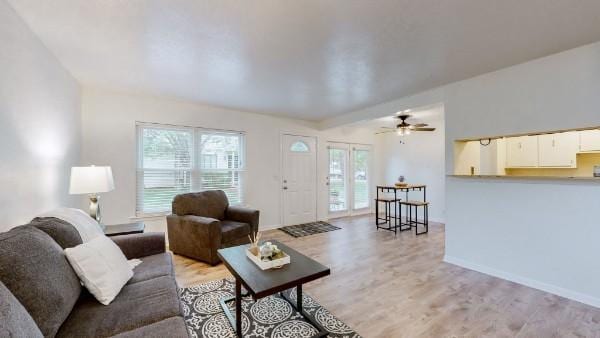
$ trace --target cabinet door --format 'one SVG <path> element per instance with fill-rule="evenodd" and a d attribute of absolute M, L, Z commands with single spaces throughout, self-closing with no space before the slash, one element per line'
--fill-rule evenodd
<path fill-rule="evenodd" d="M 518 167 L 520 162 L 521 144 L 518 137 L 511 137 L 506 139 L 506 167 Z"/>
<path fill-rule="evenodd" d="M 575 132 L 566 132 L 564 133 L 560 133 L 541 135 L 539 137 L 539 165 L 542 167 L 576 167 L 576 155 L 578 147 L 578 134 Z"/>
<path fill-rule="evenodd" d="M 522 136 L 520 137 L 511 137 L 506 139 L 506 151 L 507 167 L 534 167 L 538 166 L 538 143 L 537 136 Z"/>
<path fill-rule="evenodd" d="M 579 132 L 580 142 L 580 146 L 579 151 L 600 151 L 600 130 L 587 130 Z"/>
<path fill-rule="evenodd" d="M 522 136 L 521 139 L 521 166 L 526 167 L 538 167 L 538 136 Z"/>

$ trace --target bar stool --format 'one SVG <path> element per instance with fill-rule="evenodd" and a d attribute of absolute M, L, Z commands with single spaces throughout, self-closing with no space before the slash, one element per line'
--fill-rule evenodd
<path fill-rule="evenodd" d="M 415 227 L 415 234 L 419 235 L 428 233 L 428 208 L 429 202 L 419 201 L 400 201 L 400 206 L 407 206 L 409 214 L 408 216 L 407 223 L 410 227 Z M 422 206 L 424 214 L 424 218 L 422 222 L 418 220 L 418 210 Z M 418 225 L 423 225 L 426 230 L 419 232 L 418 230 Z M 413 207 L 414 209 L 414 219 L 413 216 Z"/>
<path fill-rule="evenodd" d="M 375 199 L 375 205 L 376 223 L 377 229 L 382 229 L 390 231 L 394 231 L 395 235 L 397 232 L 398 222 L 399 218 L 397 213 L 398 211 L 397 209 L 398 203 L 401 199 L 393 197 L 379 197 Z M 379 215 L 379 204 L 384 202 L 384 207 L 385 215 L 383 219 Z M 394 206 L 394 216 L 391 215 L 392 206 Z M 381 227 L 379 226 L 387 223 L 388 227 Z M 392 217 L 394 220 L 394 225 L 392 228 Z M 383 220 L 383 223 L 378 221 Z"/>

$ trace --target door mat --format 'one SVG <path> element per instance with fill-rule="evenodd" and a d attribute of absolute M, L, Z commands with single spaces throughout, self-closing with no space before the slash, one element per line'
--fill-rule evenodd
<path fill-rule="evenodd" d="M 322 221 L 314 222 L 296 225 L 286 226 L 278 229 L 296 238 L 302 237 L 310 235 L 332 231 L 342 229 Z"/>

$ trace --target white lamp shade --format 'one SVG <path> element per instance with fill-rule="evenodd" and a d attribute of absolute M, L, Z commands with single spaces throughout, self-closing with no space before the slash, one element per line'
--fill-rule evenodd
<path fill-rule="evenodd" d="M 107 166 L 91 166 L 87 167 L 71 167 L 70 187 L 69 192 L 71 194 L 92 194 L 112 191 L 114 188 L 114 182 L 111 167 Z"/>

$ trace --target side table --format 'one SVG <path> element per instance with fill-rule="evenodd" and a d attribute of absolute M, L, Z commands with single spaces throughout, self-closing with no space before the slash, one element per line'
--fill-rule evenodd
<path fill-rule="evenodd" d="M 106 236 L 110 236 L 125 235 L 130 234 L 143 233 L 145 228 L 144 222 L 133 222 L 129 223 L 110 225 L 106 225 L 104 232 Z"/>

